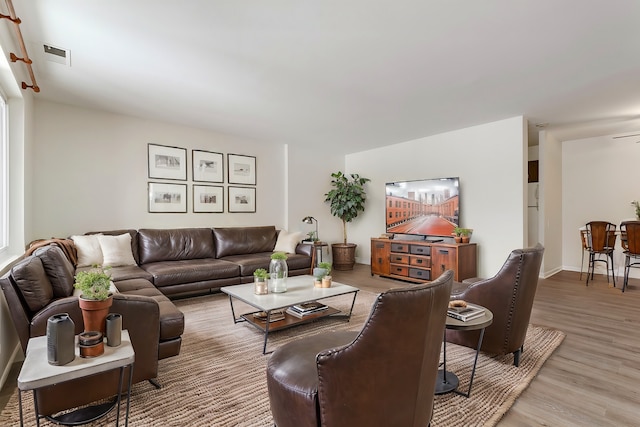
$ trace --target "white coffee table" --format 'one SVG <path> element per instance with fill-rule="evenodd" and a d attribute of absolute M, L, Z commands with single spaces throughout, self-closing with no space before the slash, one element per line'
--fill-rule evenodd
<path fill-rule="evenodd" d="M 313 276 L 307 275 L 287 277 L 287 291 L 283 293 L 271 293 L 264 295 L 255 295 L 253 283 L 223 287 L 221 291 L 228 294 L 234 323 L 247 322 L 264 332 L 263 354 L 267 354 L 267 341 L 269 332 L 277 331 L 306 323 L 329 316 L 333 317 L 350 318 L 359 289 L 351 286 L 333 281 L 331 288 L 318 288 L 313 285 L 314 280 Z M 344 294 L 354 293 L 351 307 L 348 313 L 343 313 L 338 309 L 330 307 L 326 310 L 300 318 L 285 313 L 285 318 L 278 321 L 270 322 L 271 311 L 287 308 L 294 305 L 312 301 L 316 301 Z M 233 302 L 235 298 L 257 309 L 256 311 L 236 316 Z M 266 322 L 255 319 L 253 314 L 260 311 L 268 313 Z"/>
<path fill-rule="evenodd" d="M 43 336 L 32 338 L 28 342 L 25 359 L 18 377 L 20 423 L 23 427 L 22 391 L 33 390 L 36 421 L 37 426 L 41 425 L 40 420 L 43 416 L 39 414 L 36 393 L 37 389 L 76 379 L 93 375 L 115 369 L 120 369 L 120 378 L 117 402 L 117 411 L 116 426 L 119 425 L 121 398 L 125 367 L 129 367 L 129 384 L 127 394 L 125 425 L 128 425 L 129 409 L 135 354 L 127 330 L 122 331 L 121 345 L 117 347 L 110 347 L 105 344 L 103 356 L 88 358 L 79 357 L 79 348 L 77 342 L 77 336 L 75 346 L 76 356 L 73 361 L 65 365 L 58 366 L 49 364 L 47 358 L 47 337 Z M 96 415 L 91 419 L 100 418 L 110 411 L 112 405 L 107 412 Z M 60 423 L 60 419 L 54 421 Z"/>

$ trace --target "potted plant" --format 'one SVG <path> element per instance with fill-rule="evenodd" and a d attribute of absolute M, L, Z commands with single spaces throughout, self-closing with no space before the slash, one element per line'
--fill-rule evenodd
<path fill-rule="evenodd" d="M 286 282 L 288 274 L 287 257 L 286 253 L 282 252 L 276 252 L 271 255 L 271 259 L 269 267 L 269 291 L 276 293 L 287 292 Z"/>
<path fill-rule="evenodd" d="M 453 231 L 454 239 L 455 243 L 461 243 L 462 239 L 461 234 L 462 236 L 462 228 L 456 226 Z"/>
<path fill-rule="evenodd" d="M 343 223 L 343 244 L 332 244 L 333 256 L 333 267 L 337 270 L 351 270 L 355 262 L 355 256 L 356 244 L 351 243 L 347 243 L 347 224 L 357 217 L 365 208 L 366 193 L 364 186 L 371 179 L 361 177 L 357 174 L 346 175 L 339 171 L 331 174 L 332 179 L 331 184 L 333 188 L 329 192 L 325 194 L 325 202 L 329 202 L 331 214 L 341 219 Z"/>
<path fill-rule="evenodd" d="M 267 281 L 269 274 L 266 269 L 262 268 L 254 270 L 254 293 L 258 295 L 263 295 L 268 293 Z"/>
<path fill-rule="evenodd" d="M 106 271 L 109 267 L 104 268 L 95 264 L 90 270 L 78 272 L 75 277 L 74 287 L 80 290 L 79 305 L 82 311 L 85 332 L 92 331 L 99 331 L 105 334 L 105 319 L 112 304 L 112 294 L 110 293 L 111 277 Z"/>
<path fill-rule="evenodd" d="M 468 228 L 463 228 L 462 227 L 461 232 L 462 243 L 469 243 L 471 234 L 473 230 Z"/>
<path fill-rule="evenodd" d="M 325 262 L 321 262 L 320 264 L 319 262 L 319 267 L 323 268 L 326 272 L 322 278 L 322 287 L 325 288 L 331 287 L 332 280 L 332 276 L 330 275 L 332 266 L 331 263 Z"/>

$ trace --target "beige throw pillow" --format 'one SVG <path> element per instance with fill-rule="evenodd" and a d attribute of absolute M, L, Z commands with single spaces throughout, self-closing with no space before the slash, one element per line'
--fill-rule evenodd
<path fill-rule="evenodd" d="M 107 235 L 98 235 L 98 239 L 103 257 L 103 265 L 112 267 L 130 265 L 137 265 L 132 253 L 131 242 L 131 236 L 129 233 L 125 233 L 117 236 Z"/>
<path fill-rule="evenodd" d="M 99 235 L 85 235 L 71 236 L 72 241 L 73 240 L 76 247 L 78 258 L 77 267 L 85 267 L 95 265 L 103 265 L 103 256 L 100 244 L 98 240 Z"/>
<path fill-rule="evenodd" d="M 278 235 L 275 247 L 274 248 L 274 252 L 295 253 L 296 247 L 301 240 L 303 236 L 303 232 L 297 232 L 289 233 L 285 230 L 281 230 Z"/>

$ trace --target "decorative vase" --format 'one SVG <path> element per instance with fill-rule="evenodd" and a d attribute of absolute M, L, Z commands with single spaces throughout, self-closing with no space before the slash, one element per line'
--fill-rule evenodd
<path fill-rule="evenodd" d="M 267 280 L 256 278 L 255 277 L 254 284 L 254 294 L 259 295 L 263 295 L 268 294 L 268 291 Z"/>
<path fill-rule="evenodd" d="M 327 275 L 322 278 L 322 288 L 330 288 L 332 284 L 332 276 Z"/>
<path fill-rule="evenodd" d="M 47 345 L 47 358 L 49 364 L 58 366 L 67 364 L 75 359 L 75 325 L 73 321 L 67 313 L 59 313 L 48 318 L 46 327 Z"/>
<path fill-rule="evenodd" d="M 272 259 L 269 266 L 269 292 L 278 293 L 287 292 L 287 285 L 288 267 L 285 259 Z"/>
<path fill-rule="evenodd" d="M 105 320 L 108 314 L 114 298 L 110 295 L 107 299 L 98 301 L 85 299 L 81 297 L 79 299 L 79 305 L 82 311 L 84 326 L 84 332 L 94 331 L 98 331 L 105 335 L 106 330 L 105 327 Z"/>

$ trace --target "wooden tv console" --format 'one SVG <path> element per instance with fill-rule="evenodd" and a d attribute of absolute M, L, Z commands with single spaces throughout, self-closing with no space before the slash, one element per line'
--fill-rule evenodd
<path fill-rule="evenodd" d="M 448 269 L 454 270 L 454 281 L 460 281 L 477 276 L 477 248 L 475 243 L 462 244 L 437 242 L 371 238 L 371 274 L 419 283 L 434 280 Z"/>

